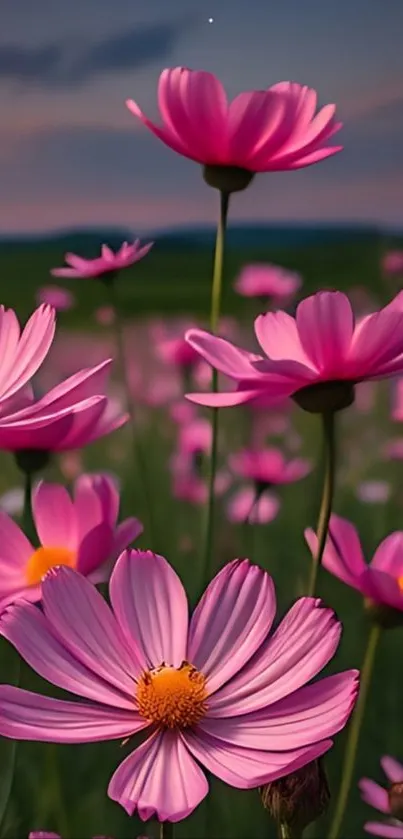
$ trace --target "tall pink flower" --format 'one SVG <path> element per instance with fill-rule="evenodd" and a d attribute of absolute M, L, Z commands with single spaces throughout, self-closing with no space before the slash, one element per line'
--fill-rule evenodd
<path fill-rule="evenodd" d="M 230 500 L 228 507 L 228 515 L 231 521 L 265 524 L 273 520 L 278 514 L 280 507 L 280 501 L 277 496 L 270 491 L 270 487 L 295 482 L 306 476 L 312 470 L 312 465 L 308 460 L 300 459 L 291 460 L 287 463 L 280 449 L 273 448 L 257 448 L 245 449 L 229 457 L 229 466 L 236 475 L 252 483 L 241 488 Z"/>
<path fill-rule="evenodd" d="M 22 332 L 15 312 L 0 305 L 0 416 L 7 405 L 2 405 L 10 399 L 20 397 L 25 401 L 25 397 L 30 394 L 29 382 L 36 373 L 44 360 L 51 346 L 55 332 L 55 310 L 47 305 L 41 305 L 29 319 Z"/>
<path fill-rule="evenodd" d="M 299 274 L 290 271 L 276 265 L 258 264 L 248 264 L 242 269 L 234 285 L 235 291 L 242 296 L 249 297 L 267 298 L 277 302 L 287 300 L 293 296 L 300 287 L 302 283 L 302 279 Z"/>
<path fill-rule="evenodd" d="M 102 247 L 100 256 L 94 259 L 86 259 L 72 253 L 65 253 L 65 260 L 68 267 L 57 268 L 51 269 L 51 274 L 56 277 L 73 278 L 101 278 L 107 275 L 113 274 L 141 260 L 152 249 L 153 242 L 140 247 L 140 240 L 138 239 L 131 244 L 124 242 L 120 249 L 114 252 L 105 244 Z"/>
<path fill-rule="evenodd" d="M 193 811 L 208 792 L 208 783 L 201 766 L 236 788 L 252 788 L 292 772 L 326 752 L 332 744 L 331 737 L 345 725 L 357 697 L 358 673 L 352 670 L 308 684 L 332 658 L 340 641 L 341 627 L 333 612 L 316 599 L 303 598 L 296 602 L 274 633 L 269 635 L 276 609 L 274 586 L 269 574 L 245 560 L 231 562 L 212 580 L 189 622 L 186 593 L 176 573 L 162 556 L 136 551 L 122 553 L 110 579 L 111 609 L 93 585 L 70 568 L 64 566 L 49 573 L 42 586 L 42 610 L 29 603 L 17 602 L 1 615 L 0 631 L 43 678 L 86 699 L 84 703 L 51 698 L 10 686 L 0 685 L 0 734 L 15 739 L 74 743 L 127 738 L 148 728 L 149 737 L 125 758 L 110 781 L 108 794 L 131 814 L 136 810 L 143 821 L 155 815 L 162 821 L 179 821 Z"/>
<path fill-rule="evenodd" d="M 389 783 L 389 790 L 385 789 L 371 779 L 363 778 L 359 783 L 362 798 L 368 804 L 383 814 L 387 815 L 390 819 L 380 822 L 365 822 L 364 829 L 369 833 L 377 836 L 388 837 L 392 839 L 403 839 L 403 765 L 392 757 L 384 756 L 381 760 L 381 765 Z"/>
<path fill-rule="evenodd" d="M 279 449 L 270 446 L 270 448 L 244 449 L 230 457 L 229 462 L 233 472 L 240 477 L 251 480 L 260 485 L 280 485 L 295 482 L 307 476 L 312 469 L 312 465 L 310 461 L 300 458 L 287 461 Z"/>
<path fill-rule="evenodd" d="M 323 566 L 331 573 L 349 586 L 359 591 L 363 597 L 380 606 L 386 606 L 403 612 L 403 532 L 398 531 L 391 534 L 380 543 L 369 566 L 365 561 L 357 530 L 350 522 L 336 515 L 331 515 L 329 531 L 322 562 Z M 316 555 L 317 545 L 317 538 L 312 529 L 308 529 L 304 532 L 306 540 L 313 555 Z"/>
<path fill-rule="evenodd" d="M 282 311 L 260 315 L 255 321 L 255 334 L 265 356 L 242 350 L 225 340 L 202 330 L 194 329 L 187 332 L 186 339 L 213 368 L 226 375 L 236 383 L 236 390 L 231 392 L 189 394 L 188 398 L 199 404 L 216 407 L 223 407 L 246 403 L 265 396 L 274 403 L 290 395 L 303 407 L 310 411 L 336 410 L 348 406 L 354 400 L 354 386 L 358 381 L 386 378 L 403 372 L 403 294 L 398 294 L 394 301 L 378 312 L 364 317 L 357 325 L 347 295 L 340 292 L 323 291 L 306 298 L 298 305 L 295 318 Z"/>
<path fill-rule="evenodd" d="M 95 367 L 82 370 L 50 390 L 47 394 L 37 401 L 30 399 L 26 407 L 19 410 L 13 408 L 13 401 L 8 406 L 8 411 L 0 415 L 0 449 L 14 452 L 24 450 L 41 450 L 52 452 L 80 448 L 115 430 L 127 422 L 128 415 L 115 410 L 107 396 L 101 392 L 105 389 L 109 370 L 112 360 L 106 360 Z"/>
<path fill-rule="evenodd" d="M 5 513 L 0 510 L 0 610 L 20 597 L 34 602 L 40 599 L 42 579 L 50 568 L 60 565 L 66 565 L 76 569 L 95 583 L 107 580 L 117 556 L 141 534 L 143 527 L 136 518 L 128 518 L 118 526 L 119 496 L 115 483 L 109 476 L 101 475 L 82 475 L 74 484 L 73 499 L 62 485 L 40 482 L 32 494 L 33 519 L 40 543 L 38 548 L 33 546 L 15 522 Z"/>
<path fill-rule="evenodd" d="M 328 141 L 342 126 L 335 119 L 335 105 L 326 105 L 316 115 L 317 95 L 314 90 L 294 82 L 281 82 L 263 91 L 242 92 L 230 104 L 221 82 L 211 73 L 177 67 L 163 70 L 158 84 L 158 101 L 162 124 L 157 126 L 144 114 L 136 102 L 127 99 L 128 109 L 166 145 L 178 153 L 207 167 L 205 174 L 207 182 L 216 187 L 214 170 L 226 168 L 232 182 L 229 192 L 245 188 L 255 173 L 260 172 L 298 169 L 318 162 L 340 151 L 343 147 L 328 145 Z"/>

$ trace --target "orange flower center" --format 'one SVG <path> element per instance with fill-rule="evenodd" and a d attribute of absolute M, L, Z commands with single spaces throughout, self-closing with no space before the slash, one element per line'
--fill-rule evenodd
<path fill-rule="evenodd" d="M 397 578 L 397 582 L 401 592 L 403 595 L 403 575 L 402 575 Z"/>
<path fill-rule="evenodd" d="M 48 571 L 52 568 L 57 566 L 64 565 L 75 567 L 76 560 L 76 556 L 74 552 L 64 547 L 47 547 L 41 546 L 32 554 L 27 563 L 26 568 L 26 578 L 28 585 L 34 585 L 39 584 Z"/>
<path fill-rule="evenodd" d="M 206 701 L 205 676 L 189 663 L 183 662 L 179 669 L 164 665 L 151 671 L 145 671 L 139 679 L 136 696 L 139 714 L 151 722 L 167 728 L 184 728 L 194 725 L 204 716 L 206 709 Z"/>

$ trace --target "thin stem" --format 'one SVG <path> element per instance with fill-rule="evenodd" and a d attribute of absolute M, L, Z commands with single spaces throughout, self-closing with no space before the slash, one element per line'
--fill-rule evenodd
<path fill-rule="evenodd" d="M 303 836 L 301 832 L 294 832 L 289 825 L 283 822 L 279 822 L 278 827 L 278 839 L 299 839 Z"/>
<path fill-rule="evenodd" d="M 341 828 L 347 804 L 352 781 L 360 733 L 371 677 L 376 650 L 381 632 L 381 627 L 377 624 L 373 624 L 370 630 L 361 672 L 360 689 L 358 698 L 349 729 L 342 767 L 341 782 L 332 823 L 329 834 L 329 839 L 337 839 Z"/>
<path fill-rule="evenodd" d="M 317 528 L 317 536 L 318 542 L 316 556 L 312 558 L 311 571 L 308 592 L 309 596 L 314 596 L 316 588 L 319 570 L 322 560 L 326 542 L 332 509 L 335 483 L 336 450 L 335 441 L 335 412 L 331 412 L 322 414 L 323 435 L 324 447 L 324 479 L 321 504 L 320 509 Z"/>
<path fill-rule="evenodd" d="M 160 825 L 159 835 L 159 839 L 173 839 L 174 835 L 174 830 L 172 822 L 161 822 Z"/>
<path fill-rule="evenodd" d="M 35 533 L 36 531 L 33 519 L 31 499 L 32 493 L 33 473 L 27 470 L 24 474 L 25 481 L 24 484 L 24 502 L 22 518 L 22 524 L 24 532 L 27 537 L 31 541 L 35 539 Z"/>
<path fill-rule="evenodd" d="M 150 544 L 152 544 L 154 531 L 153 520 L 153 510 L 148 482 L 148 478 L 147 465 L 143 455 L 142 447 L 136 432 L 136 423 L 127 366 L 124 339 L 124 322 L 120 314 L 114 279 L 110 279 L 107 285 L 109 293 L 110 302 L 114 310 L 114 330 L 117 355 L 116 361 L 119 374 L 124 387 L 125 395 L 126 409 L 129 415 L 133 454 L 137 469 L 137 473 L 145 503 L 147 520 L 145 523 L 145 530 Z"/>
<path fill-rule="evenodd" d="M 229 205 L 229 193 L 220 192 L 220 212 L 216 238 L 211 297 L 210 328 L 214 334 L 217 330 L 221 309 L 225 239 Z M 214 515 L 215 483 L 217 467 L 218 439 L 218 408 L 213 408 L 212 413 L 212 442 L 208 480 L 208 496 L 205 537 L 203 570 L 206 581 L 208 581 L 208 572 L 211 559 L 214 537 Z M 212 392 L 218 392 L 218 374 L 214 369 L 212 380 Z"/>

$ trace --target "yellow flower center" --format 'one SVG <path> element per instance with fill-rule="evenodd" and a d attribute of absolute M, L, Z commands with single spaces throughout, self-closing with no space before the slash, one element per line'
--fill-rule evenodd
<path fill-rule="evenodd" d="M 402 575 L 397 578 L 397 582 L 401 592 L 403 595 L 403 575 Z"/>
<path fill-rule="evenodd" d="M 167 728 L 184 728 L 194 725 L 204 716 L 206 709 L 206 701 L 205 676 L 186 661 L 177 669 L 163 664 L 158 668 L 151 671 L 145 671 L 139 679 L 136 696 L 139 714 L 151 722 Z"/>
<path fill-rule="evenodd" d="M 52 568 L 61 565 L 75 567 L 76 560 L 76 556 L 74 552 L 64 547 L 47 547 L 41 546 L 32 554 L 27 563 L 26 568 L 26 578 L 28 585 L 34 585 L 39 584 L 48 571 Z"/>

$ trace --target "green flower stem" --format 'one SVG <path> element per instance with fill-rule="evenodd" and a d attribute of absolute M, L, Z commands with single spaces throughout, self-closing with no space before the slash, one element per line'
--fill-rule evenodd
<path fill-rule="evenodd" d="M 329 834 L 329 839 L 337 839 L 341 828 L 347 804 L 352 781 L 359 739 L 372 672 L 376 650 L 381 632 L 381 627 L 377 624 L 373 624 L 370 630 L 361 672 L 360 689 L 358 698 L 349 728 L 342 769 L 341 782 L 332 823 Z"/>
<path fill-rule="evenodd" d="M 173 823 L 169 822 L 161 822 L 160 825 L 159 835 L 159 839 L 173 839 L 174 833 Z"/>
<path fill-rule="evenodd" d="M 332 508 L 335 483 L 336 450 L 335 441 L 335 412 L 322 413 L 322 418 L 324 449 L 324 479 L 321 504 L 317 528 L 317 535 L 318 543 L 316 555 L 312 559 L 310 578 L 308 592 L 309 597 L 315 595 L 319 570 L 321 565 L 327 537 Z"/>
<path fill-rule="evenodd" d="M 278 823 L 278 839 L 301 839 L 303 833 L 293 831 L 290 826 L 282 822 Z"/>
<path fill-rule="evenodd" d="M 126 361 L 124 338 L 124 321 L 120 314 L 114 276 L 107 283 L 110 303 L 114 310 L 114 330 L 117 355 L 116 361 L 118 373 L 122 381 L 125 393 L 126 410 L 129 415 L 130 429 L 132 440 L 132 448 L 138 479 L 145 504 L 146 521 L 144 522 L 145 532 L 148 539 L 148 544 L 153 547 L 154 530 L 153 509 L 148 481 L 147 465 L 144 458 L 140 440 L 137 433 L 135 416 Z"/>
<path fill-rule="evenodd" d="M 229 194 L 225 192 L 220 192 L 220 215 L 217 230 L 214 261 L 211 299 L 210 322 L 210 329 L 214 334 L 217 330 L 221 309 L 225 239 L 229 205 Z M 208 497 L 206 523 L 204 550 L 203 573 L 206 583 L 209 578 L 209 570 L 212 565 L 212 553 L 214 538 L 214 517 L 215 483 L 217 467 L 218 437 L 218 408 L 213 408 L 212 413 L 212 443 L 208 479 Z M 214 369 L 212 381 L 212 392 L 218 392 L 218 374 Z"/>

